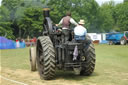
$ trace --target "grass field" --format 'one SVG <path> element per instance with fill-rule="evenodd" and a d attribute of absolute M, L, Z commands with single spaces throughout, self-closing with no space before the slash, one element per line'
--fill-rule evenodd
<path fill-rule="evenodd" d="M 58 71 L 56 72 L 56 76 L 55 80 L 45 81 L 47 80 L 41 80 L 39 76 L 37 70 L 36 72 L 32 72 L 30 71 L 29 52 L 29 48 L 19 49 L 4 50 L 0 50 L 1 71 L 0 75 L 1 75 L 7 78 L 18 81 L 23 82 L 30 85 L 128 85 L 128 45 L 124 46 L 118 45 L 95 45 L 96 51 L 96 67 L 94 73 L 90 76 L 77 76 L 72 73 L 73 72 Z M 2 79 L 1 85 L 20 85 L 3 79 Z"/>

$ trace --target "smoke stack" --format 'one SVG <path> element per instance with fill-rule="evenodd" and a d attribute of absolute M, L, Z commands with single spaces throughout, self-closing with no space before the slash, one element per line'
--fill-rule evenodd
<path fill-rule="evenodd" d="M 50 9 L 48 8 L 43 8 L 43 13 L 44 17 L 50 17 L 50 13 L 49 15 L 50 12 Z"/>

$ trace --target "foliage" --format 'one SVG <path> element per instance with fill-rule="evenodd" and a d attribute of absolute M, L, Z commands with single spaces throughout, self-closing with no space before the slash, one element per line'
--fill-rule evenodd
<path fill-rule="evenodd" d="M 15 38 L 20 37 L 25 38 L 28 36 L 33 37 L 37 37 L 41 34 L 43 27 L 43 17 L 42 8 L 47 6 L 51 8 L 50 16 L 53 21 L 53 24 L 59 23 L 60 19 L 65 15 L 67 11 L 71 11 L 72 15 L 72 19 L 73 17 L 77 23 L 80 19 L 84 19 L 85 21 L 85 27 L 87 28 L 88 32 L 98 32 L 96 33 L 102 32 L 119 31 L 123 31 L 128 30 L 128 4 L 127 0 L 124 0 L 124 3 L 116 4 L 115 5 L 114 1 L 107 2 L 99 6 L 95 0 L 2 0 L 2 5 L 0 8 L 0 36 L 5 36 L 9 38 Z"/>
<path fill-rule="evenodd" d="M 114 20 L 113 16 L 114 10 L 114 4 L 115 4 L 112 0 L 111 2 L 102 4 L 102 5 L 99 10 L 99 16 L 98 17 L 100 25 L 99 30 L 101 32 L 108 32 L 112 31 L 114 29 L 110 30 L 112 29 L 110 28 L 114 28 Z"/>
<path fill-rule="evenodd" d="M 128 9 L 127 11 L 128 7 L 128 2 L 124 3 L 122 3 L 117 5 L 115 9 L 116 17 L 116 24 L 120 29 L 120 31 L 124 31 L 128 30 Z"/>
<path fill-rule="evenodd" d="M 124 2 L 128 2 L 128 0 L 124 0 Z"/>
<path fill-rule="evenodd" d="M 11 24 L 10 22 L 0 22 L 0 35 L 3 36 L 4 36 L 10 39 L 14 39 L 16 37 L 14 37 L 12 28 L 11 27 L 10 28 Z"/>
<path fill-rule="evenodd" d="M 42 26 L 43 22 L 42 24 L 43 19 L 42 14 L 42 9 L 43 3 L 42 5 L 41 1 L 33 0 L 26 0 L 28 1 L 24 0 L 3 0 L 2 2 L 2 6 L 8 9 L 10 13 L 6 13 L 8 14 L 7 17 L 9 17 L 10 20 L 9 20 L 12 24 L 8 27 L 11 27 L 13 30 L 13 35 L 16 37 L 20 37 L 24 38 L 28 36 L 32 37 L 35 36 L 39 36 L 40 33 L 42 29 Z M 45 0 L 41 0 L 43 1 Z"/>
<path fill-rule="evenodd" d="M 28 8 L 25 10 L 23 18 L 18 22 L 18 25 L 20 29 L 20 31 L 22 31 L 20 35 L 20 37 L 23 32 L 23 37 L 28 37 L 26 36 L 27 34 L 30 35 L 31 37 L 38 36 L 36 35 L 40 36 L 37 34 L 41 33 L 41 31 L 43 28 L 42 27 L 43 25 L 42 20 L 43 22 L 42 9 L 38 8 L 36 8 L 32 7 L 33 8 L 29 7 L 31 8 Z"/>
<path fill-rule="evenodd" d="M 11 39 L 14 39 L 13 30 L 11 27 L 11 23 L 12 24 L 9 20 L 10 20 L 9 15 L 9 10 L 5 7 L 1 6 L 0 9 L 1 9 L 0 12 L 0 36 L 4 36 Z"/>
<path fill-rule="evenodd" d="M 84 19 L 86 23 L 85 25 L 87 29 L 88 28 L 89 31 L 95 31 L 96 26 L 97 18 L 95 15 L 97 14 L 98 9 L 98 5 L 95 0 L 85 0 L 87 1 L 83 0 L 67 0 L 69 1 L 65 0 L 56 0 L 58 1 L 54 0 L 50 0 L 48 4 L 48 6 L 49 6 L 54 9 L 51 11 L 51 17 L 55 23 L 58 23 L 63 16 L 65 16 L 65 15 L 67 11 L 71 11 L 72 15 L 72 16 L 77 22 L 81 19 Z"/>

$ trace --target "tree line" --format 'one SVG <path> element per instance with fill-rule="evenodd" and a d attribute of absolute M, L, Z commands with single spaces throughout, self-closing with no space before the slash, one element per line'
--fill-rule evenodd
<path fill-rule="evenodd" d="M 65 16 L 65 14 L 67 11 L 71 11 L 72 15 L 72 16 L 77 22 L 81 19 L 84 19 L 85 21 L 85 27 L 87 28 L 88 32 L 94 32 L 98 33 L 109 32 L 116 32 L 114 31 L 120 32 L 128 30 L 128 0 L 124 0 L 124 2 L 123 3 L 115 4 L 115 2 L 111 0 L 111 1 L 104 3 L 100 6 L 98 4 L 95 0 L 2 0 L 2 4 L 0 8 L 0 36 L 4 36 L 11 39 L 14 39 L 18 37 L 25 38 L 28 36 L 33 37 L 37 37 L 42 34 L 43 26 L 43 18 L 44 20 L 43 13 L 43 8 L 46 7 L 50 7 L 51 10 L 50 15 L 51 18 L 53 22 L 53 24 L 58 23 L 63 16 Z"/>

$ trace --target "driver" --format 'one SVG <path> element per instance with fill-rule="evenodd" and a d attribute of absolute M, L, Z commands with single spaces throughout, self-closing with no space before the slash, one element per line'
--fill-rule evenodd
<path fill-rule="evenodd" d="M 71 19 L 71 13 L 69 12 L 67 12 L 65 17 L 63 17 L 59 23 L 60 24 L 56 24 L 56 26 L 61 25 L 62 25 L 62 33 L 63 33 L 65 37 L 62 38 L 62 42 L 64 42 L 64 40 L 67 41 L 69 40 L 69 36 L 70 32 L 68 29 L 69 29 L 70 24 L 73 24 L 77 26 L 78 25 L 72 17 Z"/>

